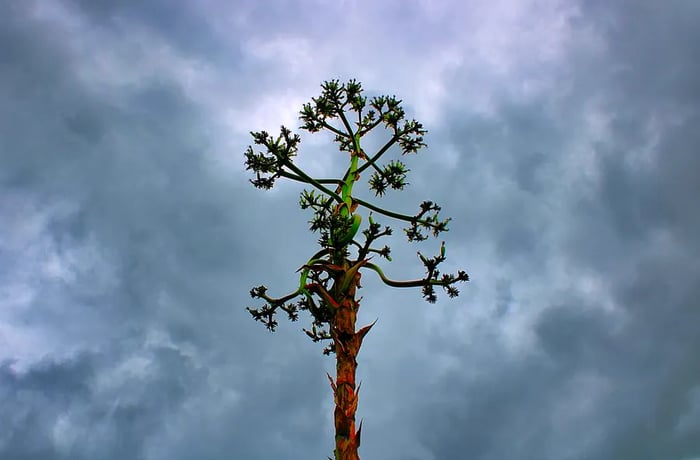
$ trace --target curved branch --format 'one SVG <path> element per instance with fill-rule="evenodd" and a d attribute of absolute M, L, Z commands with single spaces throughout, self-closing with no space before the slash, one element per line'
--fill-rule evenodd
<path fill-rule="evenodd" d="M 412 223 L 418 223 L 432 227 L 436 228 L 438 225 L 432 222 L 425 220 L 418 219 L 414 216 L 410 216 L 398 213 L 391 211 L 385 210 L 372 204 L 358 198 L 353 197 L 353 201 L 369 209 L 377 212 L 386 216 Z M 446 227 L 443 231 L 449 231 Z"/>
<path fill-rule="evenodd" d="M 321 284 L 317 283 L 312 283 L 307 285 L 306 284 L 306 288 L 311 291 L 315 291 L 315 292 L 323 297 L 326 302 L 334 308 L 337 309 L 339 308 L 339 304 L 325 288 Z"/>
<path fill-rule="evenodd" d="M 266 293 L 261 293 L 255 296 L 262 298 L 270 304 L 276 307 L 283 306 L 285 302 L 286 302 L 296 297 L 302 293 L 299 289 L 282 297 L 278 298 L 269 297 Z"/>
<path fill-rule="evenodd" d="M 423 286 L 427 284 L 439 284 L 439 281 L 427 279 L 416 280 L 402 281 L 398 281 L 387 278 L 384 274 L 380 267 L 376 265 L 368 262 L 365 266 L 375 271 L 386 285 L 393 287 L 401 288 L 414 287 L 419 287 Z"/>
<path fill-rule="evenodd" d="M 441 286 L 447 286 L 452 283 L 441 280 L 426 278 L 418 280 L 398 281 L 387 278 L 381 269 L 381 268 L 374 264 L 370 263 L 366 263 L 365 266 L 375 271 L 386 285 L 393 287 L 403 288 L 410 287 L 420 287 L 428 285 Z"/>

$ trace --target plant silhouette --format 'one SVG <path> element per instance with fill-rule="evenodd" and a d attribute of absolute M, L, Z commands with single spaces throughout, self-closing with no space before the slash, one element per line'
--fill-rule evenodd
<path fill-rule="evenodd" d="M 357 357 L 364 337 L 376 322 L 354 330 L 361 299 L 356 298 L 363 269 L 375 272 L 385 285 L 398 288 L 421 287 L 423 297 L 432 304 L 436 301 L 435 286 L 442 287 L 451 298 L 460 293 L 454 284 L 469 280 L 467 273 L 461 270 L 456 274 L 441 274 L 437 267 L 446 259 L 444 240 L 437 255 L 431 258 L 417 252 L 426 272 L 422 279 L 395 281 L 387 277 L 379 266 L 371 261 L 375 254 L 391 262 L 390 247 L 375 247 L 376 240 L 392 234 L 392 227 L 383 227 L 373 219 L 373 213 L 408 223 L 404 231 L 409 242 L 426 240 L 429 233 L 436 237 L 447 228 L 450 219 L 440 220 L 438 214 L 441 208 L 431 201 L 423 201 L 415 215 L 407 215 L 385 209 L 353 196 L 353 189 L 364 170 L 373 169 L 368 181 L 369 188 L 379 198 L 389 190 L 404 190 L 408 170 L 402 161 L 394 160 L 380 165 L 379 160 L 392 147 L 398 145 L 403 155 L 414 153 L 426 145 L 423 140 L 426 131 L 420 123 L 405 118 L 405 113 L 395 96 L 379 96 L 366 100 L 360 83 L 352 80 L 342 85 L 337 79 L 321 84 L 322 94 L 303 106 L 300 113 L 301 129 L 314 133 L 324 130 L 334 134 L 339 150 L 348 154 L 349 164 L 341 179 L 313 178 L 293 163 L 301 138 L 282 125 L 280 135 L 275 138 L 264 131 L 251 133 L 255 144 L 265 148 L 266 152 L 255 152 L 251 145 L 245 152 L 246 168 L 255 172 L 255 178 L 250 180 L 255 187 L 267 190 L 272 188 L 278 179 L 283 178 L 307 184 L 312 189 L 302 191 L 299 202 L 300 208 L 314 211 L 309 230 L 319 233 L 319 249 L 300 269 L 299 285 L 290 293 L 279 298 L 270 297 L 265 286 L 254 287 L 250 292 L 252 297 L 261 299 L 266 303 L 260 308 L 246 307 L 254 319 L 261 322 L 273 333 L 278 323 L 274 318 L 278 309 L 284 311 L 291 321 L 297 321 L 300 310 L 309 311 L 313 320 L 310 330 L 302 329 L 314 342 L 330 340 L 323 354 L 336 354 L 336 379 L 327 374 L 334 396 L 335 460 L 358 460 L 362 423 L 355 430 L 355 417 L 360 387 L 355 384 Z M 391 137 L 375 154 L 367 155 L 361 147 L 361 139 L 370 131 L 382 124 L 392 132 Z M 368 211 L 366 228 L 361 231 L 364 241 L 358 241 L 363 209 Z"/>

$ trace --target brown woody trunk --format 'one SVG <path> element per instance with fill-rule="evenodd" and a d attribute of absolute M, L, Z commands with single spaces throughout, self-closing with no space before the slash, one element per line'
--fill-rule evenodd
<path fill-rule="evenodd" d="M 328 375 L 334 393 L 335 409 L 334 413 L 335 431 L 335 460 L 359 460 L 358 449 L 360 445 L 361 423 L 359 429 L 355 432 L 355 414 L 358 403 L 359 385 L 356 390 L 355 379 L 357 364 L 356 360 L 363 338 L 373 325 L 366 326 L 355 332 L 355 325 L 360 302 L 355 300 L 355 293 L 360 281 L 360 274 L 358 270 L 353 281 L 346 292 L 341 294 L 338 308 L 331 326 L 331 334 L 335 344 L 335 352 L 337 360 L 336 369 L 337 374 L 335 383 Z"/>

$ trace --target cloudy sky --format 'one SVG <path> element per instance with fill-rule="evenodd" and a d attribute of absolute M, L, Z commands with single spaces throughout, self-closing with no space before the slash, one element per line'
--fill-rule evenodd
<path fill-rule="evenodd" d="M 422 300 L 419 289 L 385 288 L 368 272 L 363 279 L 360 326 L 379 318 L 358 356 L 358 378 L 363 381 L 357 420 L 363 418 L 361 458 L 391 460 L 467 459 L 472 460 L 700 460 L 700 80 L 700 3 L 692 0 L 323 1 L 5 0 L 0 25 L 0 459 L 109 459 L 325 459 L 333 450 L 332 395 L 325 375 L 335 364 L 300 329 L 309 325 L 308 314 L 291 324 L 283 314 L 273 335 L 247 313 L 250 287 L 266 284 L 272 295 L 288 293 L 298 281 L 295 271 L 318 247 L 306 224 L 311 214 L 298 208 L 299 185 L 283 181 L 269 193 L 253 188 L 242 160 L 252 130 L 297 129 L 300 106 L 319 93 L 322 80 L 358 78 L 369 95 L 396 94 L 410 116 L 426 125 L 428 148 L 407 159 L 410 187 L 381 199 L 382 206 L 413 214 L 422 200 L 434 199 L 453 220 L 446 239 L 449 271 L 465 269 L 472 277 L 455 300 L 442 295 L 434 306 Z M 297 164 L 318 177 L 342 175 L 347 161 L 325 135 L 304 133 Z M 439 240 L 407 244 L 398 224 L 390 243 L 395 259 L 384 268 L 392 278 L 419 278 L 423 269 L 414 252 L 437 253 Z M 373 199 L 361 186 L 358 196 Z"/>

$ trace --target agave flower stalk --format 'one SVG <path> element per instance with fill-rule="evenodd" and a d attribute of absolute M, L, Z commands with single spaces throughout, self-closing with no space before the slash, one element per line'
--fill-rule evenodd
<path fill-rule="evenodd" d="M 468 274 L 461 270 L 456 274 L 442 274 L 436 267 L 447 258 L 444 241 L 437 256 L 429 258 L 417 253 L 426 270 L 425 277 L 413 280 L 391 280 L 373 260 L 374 254 L 391 262 L 390 249 L 387 245 L 380 248 L 374 244 L 378 239 L 392 234 L 392 227 L 383 227 L 372 218 L 374 214 L 409 223 L 404 231 L 409 242 L 426 240 L 428 231 L 435 237 L 447 230 L 449 219 L 439 220 L 440 206 L 430 201 L 421 202 L 417 214 L 409 215 L 385 209 L 354 196 L 354 187 L 366 169 L 374 170 L 368 181 L 369 189 L 379 198 L 389 189 L 404 190 L 408 170 L 402 161 L 396 159 L 380 166 L 379 159 L 397 144 L 403 155 L 415 153 L 424 146 L 423 137 L 427 132 L 416 120 L 406 120 L 400 101 L 393 96 L 374 97 L 369 101 L 363 96 L 361 84 L 353 80 L 341 85 L 337 79 L 322 83 L 322 95 L 303 105 L 300 115 L 303 129 L 311 133 L 323 130 L 333 133 L 340 152 L 348 154 L 349 164 L 342 178 L 313 178 L 293 163 L 301 138 L 282 125 L 280 135 L 275 138 L 264 131 L 251 133 L 255 144 L 263 146 L 267 152 L 255 152 L 250 145 L 245 153 L 247 169 L 254 172 L 253 186 L 266 190 L 273 187 L 277 179 L 283 178 L 309 185 L 311 189 L 302 191 L 299 202 L 300 208 L 314 211 L 309 230 L 320 233 L 320 249 L 301 267 L 298 287 L 288 294 L 277 298 L 268 296 L 266 286 L 254 287 L 250 293 L 253 298 L 263 299 L 266 303 L 260 308 L 246 307 L 254 319 L 261 322 L 273 333 L 278 323 L 275 318 L 278 308 L 286 313 L 291 321 L 296 321 L 300 310 L 307 310 L 312 316 L 311 330 L 302 329 L 314 342 L 330 340 L 323 353 L 336 355 L 336 379 L 328 375 L 334 399 L 335 460 L 359 460 L 362 421 L 356 429 L 355 417 L 360 387 L 355 381 L 358 354 L 364 337 L 377 321 L 356 330 L 356 321 L 361 299 L 357 298 L 362 269 L 372 271 L 388 286 L 400 288 L 421 287 L 423 296 L 430 304 L 436 301 L 435 286 L 442 286 L 450 297 L 456 297 L 460 291 L 453 284 L 470 280 Z M 370 131 L 382 124 L 392 132 L 391 138 L 370 157 L 362 150 L 361 139 Z M 368 211 L 363 241 L 359 241 L 358 234 L 363 222 L 362 210 Z M 350 124 L 352 115 L 358 120 Z"/>

